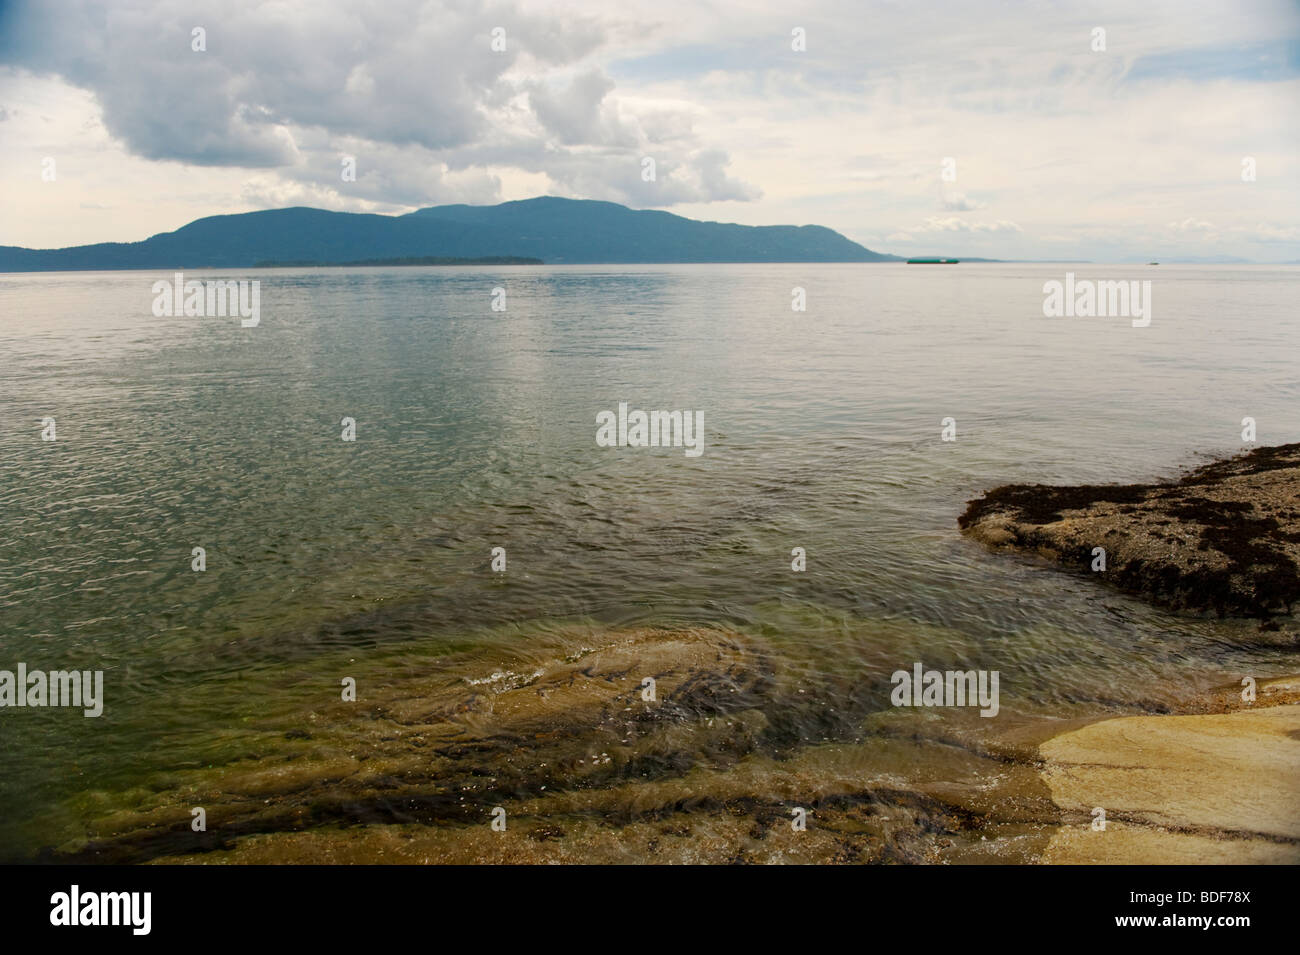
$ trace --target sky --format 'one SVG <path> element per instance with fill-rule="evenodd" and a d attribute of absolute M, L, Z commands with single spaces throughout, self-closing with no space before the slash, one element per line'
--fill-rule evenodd
<path fill-rule="evenodd" d="M 444 203 L 486 204 L 543 195 L 606 200 L 713 221 L 828 226 L 876 251 L 1028 259 L 1294 262 L 1300 259 L 1300 2 L 1267 0 L 1104 2 L 701 2 L 697 0 L 488 0 L 177 2 L 170 0 L 0 0 L 0 244 L 42 248 L 144 239 L 204 216 L 292 206 L 391 214 Z M 355 159 L 355 180 L 342 176 L 346 158 Z M 642 176 L 647 157 L 656 162 L 653 182 Z"/>

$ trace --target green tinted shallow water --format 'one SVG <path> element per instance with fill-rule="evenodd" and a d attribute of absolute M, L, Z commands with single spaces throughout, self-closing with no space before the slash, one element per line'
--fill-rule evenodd
<path fill-rule="evenodd" d="M 186 273 L 261 280 L 261 323 L 151 315 L 153 273 L 0 275 L 0 667 L 105 669 L 106 712 L 96 721 L 69 710 L 1 710 L 0 853 L 10 857 L 77 838 L 103 798 L 126 806 L 172 771 L 223 762 L 257 746 L 256 722 L 336 697 L 340 674 L 371 686 L 420 671 L 454 686 L 557 657 L 613 628 L 716 624 L 756 637 L 779 659 L 786 688 L 807 687 L 820 703 L 796 711 L 810 741 L 850 734 L 826 713 L 887 704 L 889 673 L 912 665 L 998 669 L 1006 715 L 1124 712 L 1172 703 L 1217 683 L 1295 671 L 1298 655 L 1261 641 L 1250 623 L 1181 618 L 1030 563 L 991 555 L 957 536 L 956 519 L 968 499 L 1001 482 L 1148 481 L 1240 448 L 1241 418 L 1254 416 L 1264 445 L 1300 440 L 1299 268 L 1071 267 L 1080 278 L 1153 280 L 1154 320 L 1142 330 L 1123 319 L 1044 319 L 1042 286 L 1066 266 L 964 265 L 938 271 L 891 265 L 426 268 Z M 703 411 L 706 452 L 596 447 L 595 415 L 623 401 L 635 408 Z M 507 574 L 489 570 L 493 546 L 507 548 Z M 957 418 L 958 441 L 939 441 L 941 418 Z M 807 549 L 808 572 L 790 572 L 791 548 Z M 807 289 L 808 312 L 791 312 L 791 287 Z M 190 571 L 192 547 L 207 548 L 207 572 Z M 343 416 L 357 419 L 356 443 L 339 440 Z M 39 440 L 45 416 L 57 418 L 58 441 Z M 507 311 L 490 311 L 493 287 L 507 288 Z"/>

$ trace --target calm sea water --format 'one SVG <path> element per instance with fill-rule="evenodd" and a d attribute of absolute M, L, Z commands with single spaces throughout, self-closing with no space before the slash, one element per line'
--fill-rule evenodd
<path fill-rule="evenodd" d="M 1256 418 L 1261 445 L 1300 441 L 1300 269 L 1255 267 L 829 265 L 295 270 L 185 274 L 261 280 L 261 326 L 244 330 L 237 319 L 152 316 L 154 272 L 0 275 L 0 667 L 105 669 L 106 709 L 98 721 L 71 710 L 0 711 L 0 857 L 76 839 L 93 792 L 129 792 L 173 768 L 199 766 L 239 750 L 244 722 L 318 688 L 341 667 L 379 680 L 410 653 L 455 648 L 469 677 L 492 670 L 494 655 L 539 653 L 555 626 L 721 625 L 762 637 L 809 686 L 885 686 L 890 672 L 913 664 L 999 669 L 1007 713 L 1063 713 L 1082 703 L 1124 712 L 1252 674 L 1295 672 L 1297 655 L 1254 641 L 1251 623 L 1178 617 L 1025 560 L 989 554 L 959 536 L 955 522 L 966 501 L 998 483 L 1148 481 L 1241 449 L 1241 418 Z M 1120 318 L 1044 318 L 1042 284 L 1070 269 L 1081 278 L 1152 280 L 1154 317 L 1147 329 Z M 706 452 L 596 447 L 596 414 L 623 401 L 633 408 L 703 411 Z M 507 548 L 508 573 L 490 572 L 490 548 Z M 956 418 L 958 441 L 940 441 L 941 418 Z M 790 571 L 793 547 L 807 549 L 807 573 Z M 791 311 L 793 286 L 807 289 L 807 312 Z M 190 570 L 194 546 L 207 548 L 207 571 Z M 342 417 L 356 419 L 356 442 L 340 441 Z M 490 310 L 493 287 L 507 289 L 507 311 Z M 40 440 L 44 417 L 57 419 L 57 442 Z"/>

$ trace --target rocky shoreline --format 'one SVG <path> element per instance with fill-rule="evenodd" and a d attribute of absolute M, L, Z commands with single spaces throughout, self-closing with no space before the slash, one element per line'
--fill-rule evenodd
<path fill-rule="evenodd" d="M 711 626 L 555 631 L 546 650 L 528 640 L 492 660 L 403 651 L 355 704 L 324 696 L 240 721 L 240 745 L 222 757 L 155 775 L 127 790 L 86 792 L 61 810 L 86 821 L 82 834 L 42 850 L 34 861 L 96 863 L 772 863 L 983 864 L 1298 863 L 1300 851 L 1300 677 L 1259 679 L 1257 698 L 1244 699 L 1236 684 L 1151 705 L 1092 703 L 981 718 L 975 710 L 889 707 L 886 680 L 817 685 L 763 636 Z M 960 522 L 965 533 L 995 549 L 1030 551 L 1086 573 L 1104 547 L 1103 580 L 1171 607 L 1268 617 L 1284 613 L 1300 595 L 1300 444 L 1264 449 L 1201 468 L 1170 484 L 1076 487 L 1007 485 L 971 503 Z M 1294 627 L 1269 620 L 1270 639 L 1294 639 Z M 191 825 L 195 806 L 205 809 L 206 829 Z"/>
<path fill-rule="evenodd" d="M 1052 737 L 1040 746 L 1044 780 L 1064 821 L 1038 859 L 1045 864 L 1291 864 L 1300 861 L 1300 704 L 1300 678 L 1293 676 L 1261 681 L 1257 701 L 1243 702 L 1238 685 L 1223 687 L 1207 702 L 1205 713 L 1125 717 L 1104 720 Z M 1093 828 L 1098 808 L 1105 812 L 1105 829 Z"/>
<path fill-rule="evenodd" d="M 1257 700 L 1243 701 L 1240 686 L 1223 687 L 1206 702 L 1190 702 L 1179 715 L 1123 716 L 1057 732 L 1037 747 L 1042 777 L 1062 821 L 1035 861 L 1052 864 L 1110 864 L 1297 863 L 1300 851 L 1300 677 L 1262 680 Z M 970 502 L 958 521 L 963 533 L 991 550 L 1033 555 L 1169 609 L 1262 618 L 1261 628 L 1295 638 L 1273 618 L 1288 614 L 1300 597 L 1300 443 L 1259 449 L 1194 469 L 1179 480 L 1153 484 L 1062 486 L 1019 484 L 1001 486 Z M 1105 828 L 1093 826 L 1101 811 Z"/>
<path fill-rule="evenodd" d="M 1300 443 L 1259 449 L 1195 469 L 1177 481 L 1153 484 L 1062 486 L 1019 484 L 1001 486 L 970 502 L 958 522 L 964 534 L 992 549 L 1036 554 L 1065 568 L 1091 574 L 1115 587 L 1172 609 L 1264 618 L 1288 613 L 1300 598 Z"/>
<path fill-rule="evenodd" d="M 792 743 L 781 725 L 825 707 L 815 696 L 788 682 L 762 640 L 725 629 L 701 628 L 613 630 L 566 653 L 449 684 L 433 666 L 367 692 L 366 702 L 279 714 L 253 724 L 250 748 L 221 764 L 177 770 L 128 791 L 88 793 L 76 813 L 88 819 L 85 837 L 47 848 L 38 861 L 93 863 L 801 863 L 952 864 L 1070 862 L 1134 863 L 1196 855 L 1198 861 L 1300 861 L 1297 797 L 1300 787 L 1300 705 L 1300 680 L 1261 681 L 1257 703 L 1243 704 L 1234 686 L 1177 707 L 1185 716 L 1084 716 L 982 719 L 976 714 L 885 707 L 872 698 L 842 717 L 853 729 Z M 1109 814 L 1107 831 L 1093 830 L 1091 811 L 1100 805 Z M 206 832 L 190 826 L 195 805 L 206 808 Z M 504 830 L 491 825 L 500 809 Z"/>

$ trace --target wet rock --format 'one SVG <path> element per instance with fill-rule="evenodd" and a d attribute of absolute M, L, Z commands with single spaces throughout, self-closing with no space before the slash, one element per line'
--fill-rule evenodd
<path fill-rule="evenodd" d="M 1177 482 L 1161 484 L 1071 486 L 1005 485 L 970 503 L 958 522 L 964 533 L 992 549 L 1008 549 L 1035 554 L 1171 608 L 1261 617 L 1289 613 L 1300 596 L 1300 444 L 1265 448 L 1196 469 Z M 1105 550 L 1105 570 L 1093 571 L 1097 547 Z"/>
<path fill-rule="evenodd" d="M 451 683 L 438 673 L 369 687 L 361 703 L 336 703 L 323 710 L 289 715 L 292 722 L 313 727 L 308 735 L 275 723 L 262 728 L 260 752 L 219 765 L 176 773 L 169 786 L 146 794 L 122 793 L 90 823 L 86 842 L 47 849 L 46 861 L 142 862 L 170 855 L 221 852 L 248 838 L 339 824 L 364 825 L 478 826 L 496 805 L 508 805 L 562 789 L 597 790 L 624 781 L 685 773 L 698 763 L 728 765 L 753 750 L 767 722 L 758 708 L 772 690 L 769 662 L 757 645 L 741 635 L 713 628 L 641 629 L 603 634 L 598 646 L 585 646 L 562 658 L 525 659 L 494 667 L 481 677 Z M 197 834 L 188 826 L 193 805 L 207 809 L 208 830 Z M 546 842 L 560 838 L 539 822 Z M 654 680 L 654 699 L 647 699 L 647 678 Z"/>

